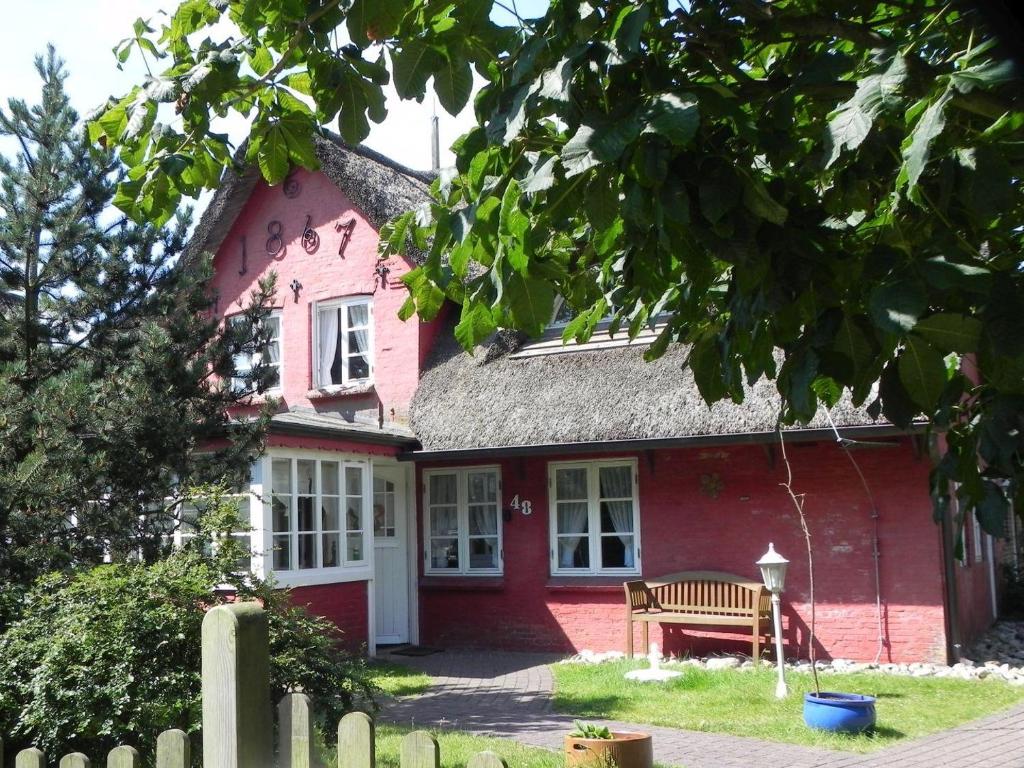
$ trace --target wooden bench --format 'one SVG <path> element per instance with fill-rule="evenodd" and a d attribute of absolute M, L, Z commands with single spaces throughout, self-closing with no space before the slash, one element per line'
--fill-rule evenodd
<path fill-rule="evenodd" d="M 633 656 L 633 623 L 642 621 L 644 649 L 649 648 L 649 623 L 670 623 L 688 625 L 742 627 L 749 629 L 752 639 L 752 660 L 759 661 L 761 638 L 771 635 L 771 595 L 763 584 L 731 574 L 712 571 L 692 571 L 672 574 L 648 580 L 629 581 L 624 583 L 626 602 L 626 657 Z"/>

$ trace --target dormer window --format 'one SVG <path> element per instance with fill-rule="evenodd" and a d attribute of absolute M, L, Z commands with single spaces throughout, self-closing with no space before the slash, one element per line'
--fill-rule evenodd
<path fill-rule="evenodd" d="M 314 385 L 322 389 L 367 384 L 371 381 L 373 368 L 372 303 L 368 297 L 320 302 L 316 306 L 314 374 Z"/>

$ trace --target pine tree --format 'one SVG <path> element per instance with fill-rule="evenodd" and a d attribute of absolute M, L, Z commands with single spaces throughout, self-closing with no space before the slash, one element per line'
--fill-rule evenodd
<path fill-rule="evenodd" d="M 7 110 L 0 109 L 0 133 L 16 151 L 13 159 L 0 156 L 0 584 L 28 585 L 39 573 L 113 557 L 157 556 L 167 524 L 167 501 L 184 484 L 215 481 L 236 482 L 246 476 L 250 455 L 259 450 L 268 414 L 230 423 L 227 410 L 245 397 L 223 384 L 232 377 L 233 353 L 265 343 L 259 322 L 273 289 L 272 281 L 254 292 L 244 314 L 251 321 L 220 331 L 212 318 L 209 263 L 176 268 L 191 216 L 183 211 L 168 227 L 134 225 L 110 205 L 123 172 L 111 154 L 91 146 L 64 89 L 65 67 L 52 48 L 35 62 L 44 87 L 38 105 L 10 99 Z M 256 370 L 257 388 L 266 372 Z"/>

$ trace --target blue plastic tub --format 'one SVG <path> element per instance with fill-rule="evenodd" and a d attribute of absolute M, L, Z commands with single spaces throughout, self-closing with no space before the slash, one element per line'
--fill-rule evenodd
<path fill-rule="evenodd" d="M 809 727 L 832 732 L 859 733 L 873 728 L 876 722 L 875 697 L 857 694 L 832 692 L 822 692 L 818 695 L 807 693 L 804 698 L 804 720 Z"/>

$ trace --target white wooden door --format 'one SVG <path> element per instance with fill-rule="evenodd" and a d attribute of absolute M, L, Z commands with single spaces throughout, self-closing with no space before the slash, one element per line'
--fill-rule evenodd
<path fill-rule="evenodd" d="M 373 486 L 373 525 L 375 556 L 375 583 L 376 644 L 404 643 L 409 641 L 409 599 L 405 480 L 403 468 L 375 464 Z"/>

